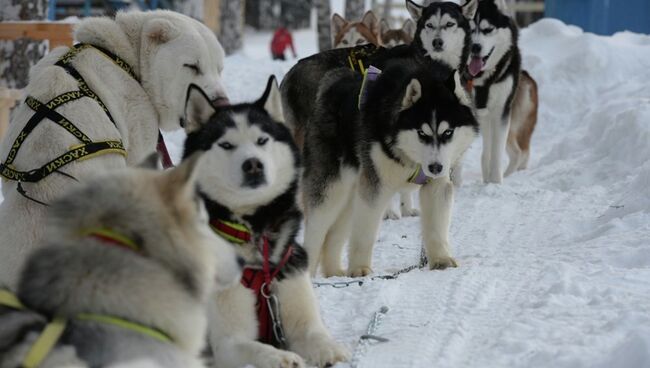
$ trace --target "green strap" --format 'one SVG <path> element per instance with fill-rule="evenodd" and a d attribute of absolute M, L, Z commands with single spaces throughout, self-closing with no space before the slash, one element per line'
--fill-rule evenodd
<path fill-rule="evenodd" d="M 34 344 L 30 348 L 23 362 L 22 366 L 25 368 L 37 368 L 49 354 L 58 341 L 65 330 L 68 322 L 62 317 L 55 317 L 51 322 L 47 324 L 45 328 Z"/>
<path fill-rule="evenodd" d="M 140 324 L 115 317 L 106 315 L 82 313 L 82 314 L 77 315 L 76 319 L 84 321 L 89 321 L 112 325 L 139 333 L 150 337 L 162 342 L 168 343 L 172 343 L 173 341 L 168 335 L 156 329 Z"/>
<path fill-rule="evenodd" d="M 16 296 L 16 295 L 7 290 L 1 289 L 0 290 L 0 305 L 9 307 L 14 309 L 21 310 L 26 309 L 23 305 Z"/>

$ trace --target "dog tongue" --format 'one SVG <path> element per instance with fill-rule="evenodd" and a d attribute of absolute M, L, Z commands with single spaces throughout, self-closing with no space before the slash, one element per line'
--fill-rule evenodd
<path fill-rule="evenodd" d="M 472 77 L 474 77 L 480 73 L 484 65 L 482 58 L 478 57 L 472 57 L 472 59 L 470 63 L 468 68 L 470 73 Z"/>

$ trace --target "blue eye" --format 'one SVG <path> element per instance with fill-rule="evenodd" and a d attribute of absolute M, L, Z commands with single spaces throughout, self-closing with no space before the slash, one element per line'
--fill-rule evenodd
<path fill-rule="evenodd" d="M 231 150 L 235 148 L 231 143 L 227 142 L 222 142 L 218 144 L 218 146 L 225 150 Z"/>
<path fill-rule="evenodd" d="M 269 138 L 267 137 L 260 137 L 257 141 L 257 145 L 262 146 L 263 146 L 268 142 Z"/>

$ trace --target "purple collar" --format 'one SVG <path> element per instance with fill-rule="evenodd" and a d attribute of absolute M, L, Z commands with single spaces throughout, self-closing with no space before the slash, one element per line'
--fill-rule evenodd
<path fill-rule="evenodd" d="M 433 179 L 426 175 L 424 171 L 420 165 L 418 165 L 417 168 L 408 180 L 409 183 L 411 183 L 419 185 L 423 185 L 428 183 Z"/>

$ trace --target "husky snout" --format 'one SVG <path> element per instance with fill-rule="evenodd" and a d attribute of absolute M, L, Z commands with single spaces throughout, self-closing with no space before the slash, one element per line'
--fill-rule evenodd
<path fill-rule="evenodd" d="M 435 38 L 432 43 L 432 45 L 434 49 L 434 51 L 440 52 L 443 51 L 444 41 L 442 38 Z"/>
<path fill-rule="evenodd" d="M 242 170 L 244 175 L 244 185 L 249 187 L 254 188 L 266 183 L 266 180 L 264 170 L 264 165 L 259 159 L 255 158 L 249 158 L 243 162 L 242 166 Z"/>

